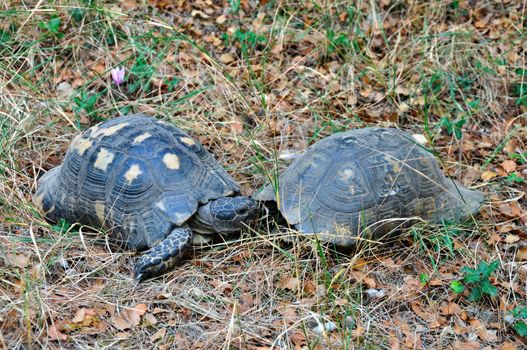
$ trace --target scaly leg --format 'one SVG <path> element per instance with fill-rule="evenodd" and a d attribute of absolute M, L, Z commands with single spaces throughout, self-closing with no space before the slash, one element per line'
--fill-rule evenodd
<path fill-rule="evenodd" d="M 176 228 L 161 242 L 154 246 L 138 259 L 134 269 L 135 278 L 140 281 L 162 274 L 172 267 L 181 257 L 192 241 L 192 231 L 188 225 L 184 225 Z"/>

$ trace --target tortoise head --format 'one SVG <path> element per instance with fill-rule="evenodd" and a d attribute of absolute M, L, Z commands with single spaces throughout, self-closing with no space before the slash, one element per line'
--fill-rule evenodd
<path fill-rule="evenodd" d="M 196 220 L 202 228 L 208 227 L 210 232 L 226 233 L 240 230 L 244 225 L 244 223 L 248 223 L 256 219 L 258 215 L 259 208 L 256 202 L 249 198 L 239 196 L 237 197 L 222 197 L 207 203 L 199 208 L 196 214 Z"/>

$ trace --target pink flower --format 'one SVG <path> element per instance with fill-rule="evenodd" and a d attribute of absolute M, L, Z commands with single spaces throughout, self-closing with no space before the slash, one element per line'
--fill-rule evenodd
<path fill-rule="evenodd" d="M 111 76 L 113 80 L 116 85 L 121 85 L 124 81 L 125 74 L 125 70 L 124 67 L 118 67 L 111 70 Z"/>

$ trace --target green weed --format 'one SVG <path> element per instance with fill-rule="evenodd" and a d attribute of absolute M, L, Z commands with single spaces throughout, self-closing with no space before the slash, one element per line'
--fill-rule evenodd
<path fill-rule="evenodd" d="M 516 333 L 522 337 L 527 337 L 527 323 L 524 321 L 527 320 L 527 307 L 517 307 L 511 311 L 511 315 L 513 316 L 515 320 L 512 327 L 516 332 Z"/>
<path fill-rule="evenodd" d="M 499 261 L 494 261 L 489 264 L 484 261 L 481 261 L 476 270 L 468 267 L 464 267 L 460 270 L 464 275 L 462 281 L 466 284 L 464 285 L 459 281 L 454 281 L 451 283 L 451 287 L 454 292 L 459 293 L 463 292 L 466 286 L 470 288 L 470 294 L 468 297 L 468 301 L 478 301 L 485 295 L 492 297 L 497 296 L 497 288 L 491 284 L 489 279 L 493 273 L 499 266 Z"/>

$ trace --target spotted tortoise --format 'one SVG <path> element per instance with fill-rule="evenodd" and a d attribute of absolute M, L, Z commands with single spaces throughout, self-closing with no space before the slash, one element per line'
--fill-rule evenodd
<path fill-rule="evenodd" d="M 434 156 L 415 141 L 409 133 L 392 128 L 375 127 L 347 131 L 324 138 L 308 148 L 302 155 L 293 162 L 279 178 L 277 188 L 269 184 L 253 198 L 260 201 L 276 201 L 280 211 L 288 223 L 304 234 L 315 234 L 320 238 L 342 248 L 352 248 L 359 239 L 377 239 L 408 225 L 417 218 L 438 222 L 458 220 L 469 216 L 479 208 L 484 198 L 481 192 L 467 189 L 459 183 L 444 176 Z"/>
<path fill-rule="evenodd" d="M 94 126 L 77 136 L 70 145 L 63 163 L 47 172 L 39 181 L 34 203 L 45 215 L 48 220 L 55 222 L 62 218 L 66 220 L 96 227 L 104 227 L 112 232 L 112 237 L 129 249 L 138 251 L 150 249 L 136 261 L 134 273 L 138 280 L 161 274 L 174 265 L 191 243 L 207 241 L 211 234 L 230 232 L 238 230 L 258 215 L 256 202 L 240 195 L 240 187 L 203 146 L 177 127 L 145 115 L 138 114 L 119 117 Z"/>

